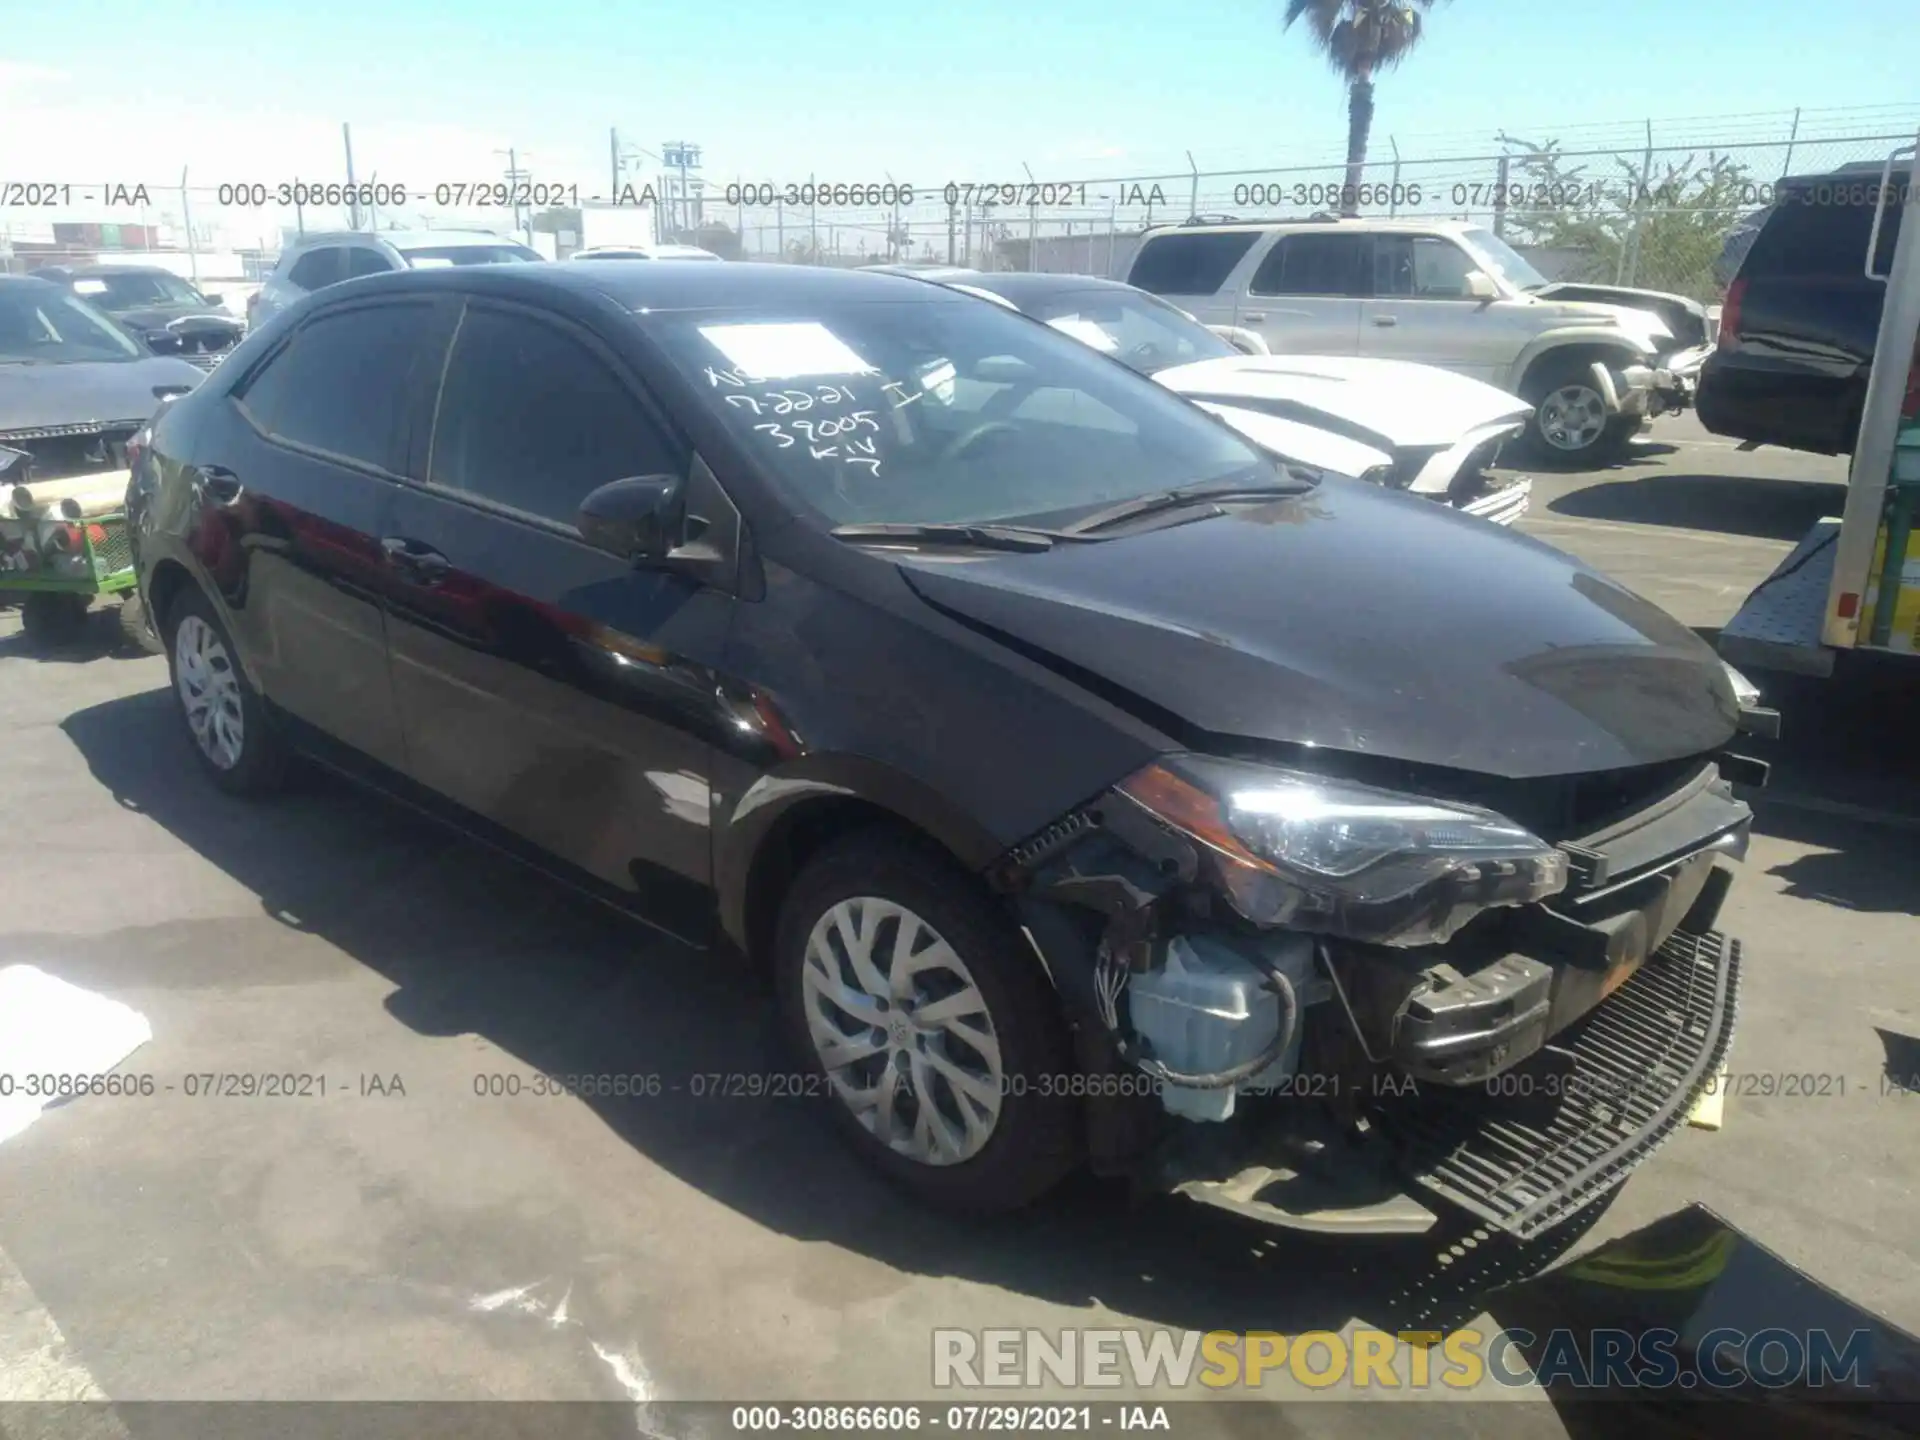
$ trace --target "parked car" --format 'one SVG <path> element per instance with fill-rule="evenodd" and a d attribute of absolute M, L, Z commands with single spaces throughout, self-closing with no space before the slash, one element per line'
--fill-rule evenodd
<path fill-rule="evenodd" d="M 400 270 L 540 261 L 544 258 L 534 249 L 487 231 L 435 230 L 420 231 L 336 232 L 309 234 L 283 249 L 272 273 L 249 300 L 248 323 L 255 326 L 301 297 L 350 278 Z"/>
<path fill-rule="evenodd" d="M 614 259 L 636 259 L 718 261 L 724 258 L 697 245 L 664 244 L 627 244 L 591 246 L 573 252 L 566 258 L 578 261 Z"/>
<path fill-rule="evenodd" d="M 1715 434 L 1823 454 L 1851 453 L 1858 435 L 1883 306 L 1887 274 L 1912 178 L 1911 166 L 1894 170 L 1890 182 L 1896 201 L 1885 206 L 1876 246 L 1872 236 L 1883 167 L 1875 161 L 1781 181 L 1724 299 L 1718 348 L 1703 372 L 1698 403 L 1701 422 Z"/>
<path fill-rule="evenodd" d="M 204 377 L 204 371 L 182 359 L 148 353 L 127 331 L 60 284 L 34 277 L 0 275 L 0 446 L 28 453 L 35 478 L 46 480 L 126 469 L 125 443 L 159 407 L 162 399 L 192 390 Z"/>
<path fill-rule="evenodd" d="M 209 293 L 163 267 L 131 264 L 101 264 L 75 267 L 42 267 L 35 276 L 64 285 L 84 300 L 118 320 L 156 354 L 176 355 L 208 371 L 240 341 L 246 327 L 243 320 L 226 312 L 224 298 Z"/>
<path fill-rule="evenodd" d="M 1303 476 L 1153 382 L 1007 309 L 903 277 L 748 263 L 706 267 L 514 265 L 396 273 L 309 297 L 254 333 L 202 386 L 161 413 L 130 489 L 142 587 L 163 628 L 186 755 L 227 792 L 269 792 L 293 753 L 319 755 L 699 945 L 723 938 L 770 968 L 795 1079 L 868 1162 L 913 1193 L 955 1209 L 1002 1210 L 1035 1198 L 1082 1161 L 1282 1224 L 1416 1230 L 1452 1207 L 1524 1236 L 1580 1211 L 1673 1130 L 1729 1043 L 1739 948 L 1713 926 L 1751 817 L 1718 770 L 1742 717 L 1731 673 L 1686 626 L 1557 550 L 1365 483 Z M 1308 1199 L 1275 1182 L 1291 1169 L 1327 1172 Z"/>
<path fill-rule="evenodd" d="M 1511 524 L 1527 511 L 1533 482 L 1489 475 L 1503 446 L 1523 431 L 1531 407 L 1491 385 L 1430 366 L 1352 356 L 1249 355 L 1170 303 L 1120 282 L 1073 275 L 941 271 L 923 278 L 1003 302 L 1093 346 L 1220 416 L 1247 437 L 1286 458 L 1425 496 L 1498 523 Z"/>
<path fill-rule="evenodd" d="M 1648 417 L 1689 406 L 1701 364 L 1711 349 L 1705 308 L 1683 296 L 1618 287 L 1550 283 L 1494 232 L 1468 222 L 1349 219 L 1174 226 L 1149 232 L 1132 260 L 1128 282 L 1178 303 L 1207 325 L 1232 326 L 1260 334 L 1272 352 L 1407 360 L 1450 369 L 1505 390 L 1535 407 L 1528 432 L 1538 458 L 1569 466 L 1603 465 L 1620 457 Z"/>

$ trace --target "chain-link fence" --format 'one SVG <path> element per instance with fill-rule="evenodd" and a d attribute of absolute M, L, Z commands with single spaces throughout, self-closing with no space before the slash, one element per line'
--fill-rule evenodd
<path fill-rule="evenodd" d="M 204 180 L 195 166 L 168 182 L 16 182 L 0 177 L 0 264 L 16 272 L 55 262 L 144 257 L 197 280 L 243 290 L 265 275 L 283 244 L 304 231 L 478 228 L 513 236 L 554 257 L 585 246 L 662 241 L 699 244 L 726 257 L 849 266 L 890 261 L 950 263 L 983 268 L 1123 275 L 1146 227 L 1190 219 L 1288 219 L 1345 211 L 1371 217 L 1467 219 L 1500 233 L 1549 277 L 1677 291 L 1711 302 L 1724 290 L 1744 221 L 1767 204 L 1780 176 L 1875 163 L 1914 135 L 1920 111 L 1797 112 L 1655 124 L 1573 127 L 1574 141 L 1506 134 L 1466 153 L 1403 155 L 1395 137 L 1379 138 L 1356 187 L 1339 161 L 1321 161 L 1092 178 L 1071 173 L 853 182 L 823 175 L 780 181 L 701 179 L 679 171 L 619 172 L 596 183 L 546 181 L 519 169 L 514 180 L 397 181 L 374 171 L 358 182 Z"/>

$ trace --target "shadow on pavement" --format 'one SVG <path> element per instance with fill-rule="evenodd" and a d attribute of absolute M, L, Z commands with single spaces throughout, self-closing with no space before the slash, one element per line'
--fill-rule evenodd
<path fill-rule="evenodd" d="M 382 800 L 306 770 L 289 794 L 255 805 L 216 793 L 193 766 L 164 691 L 151 691 L 73 713 L 63 729 L 120 804 L 151 818 L 250 891 L 276 922 L 316 934 L 396 985 L 386 1004 L 395 1018 L 422 1035 L 478 1034 L 534 1069 L 555 1074 L 764 1075 L 790 1068 L 777 1049 L 768 985 L 746 962 L 684 949 L 540 876 Z M 691 1098 L 586 1100 L 615 1134 L 684 1181 L 766 1226 L 801 1240 L 827 1242 L 911 1273 L 954 1276 L 1079 1307 L 1098 1304 L 1161 1324 L 1199 1330 L 1336 1330 L 1352 1319 L 1391 1330 L 1447 1328 L 1475 1315 L 1486 1289 L 1532 1275 L 1560 1256 L 1604 1213 L 1604 1200 L 1539 1242 L 1525 1246 L 1455 1228 L 1410 1241 L 1292 1235 L 1174 1199 L 1129 1202 L 1112 1187 L 1080 1179 L 1036 1209 L 1001 1222 L 965 1224 L 922 1211 L 872 1179 L 804 1100 Z"/>
<path fill-rule="evenodd" d="M 1799 541 L 1822 515 L 1837 513 L 1844 500 L 1844 486 L 1823 482 L 1722 475 L 1662 473 L 1597 482 L 1559 497 L 1547 507 L 1551 512 L 1572 517 L 1673 527 L 1785 541 Z"/>
<path fill-rule="evenodd" d="M 55 664 L 81 664 L 103 659 L 140 659 L 155 652 L 129 644 L 120 632 L 116 605 L 106 604 L 89 610 L 83 632 L 72 642 L 55 646 L 33 640 L 17 628 L 0 635 L 0 658 L 15 658 Z"/>

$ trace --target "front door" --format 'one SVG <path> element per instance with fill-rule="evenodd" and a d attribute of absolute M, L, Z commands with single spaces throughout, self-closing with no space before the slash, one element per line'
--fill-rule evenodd
<path fill-rule="evenodd" d="M 719 705 L 710 661 L 722 653 L 731 597 L 663 569 L 643 569 L 584 543 L 573 524 L 583 497 L 608 480 L 689 470 L 690 455 L 617 360 L 591 336 L 551 316 L 514 306 L 470 300 L 456 323 L 421 483 L 399 494 L 383 540 L 397 577 L 389 623 L 391 662 L 413 779 L 616 889 L 676 933 L 693 934 L 703 918 L 710 871 L 708 738 Z"/>

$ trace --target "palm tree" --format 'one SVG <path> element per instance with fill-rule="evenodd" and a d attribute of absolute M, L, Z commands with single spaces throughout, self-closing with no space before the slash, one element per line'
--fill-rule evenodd
<path fill-rule="evenodd" d="M 1287 29 L 1304 17 L 1332 68 L 1347 81 L 1349 89 L 1349 123 L 1346 171 L 1341 213 L 1356 216 L 1374 108 L 1374 75 L 1398 65 L 1423 37 L 1422 15 L 1435 0 L 1288 0 L 1283 27 Z"/>

